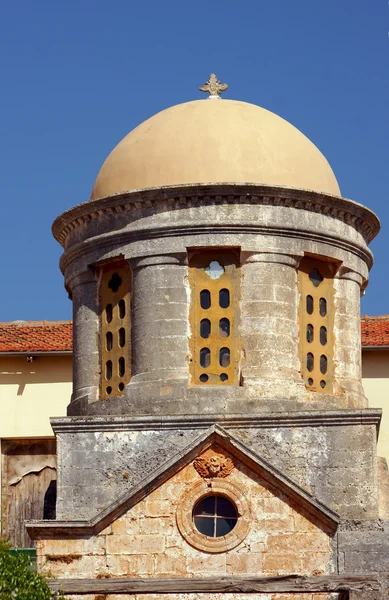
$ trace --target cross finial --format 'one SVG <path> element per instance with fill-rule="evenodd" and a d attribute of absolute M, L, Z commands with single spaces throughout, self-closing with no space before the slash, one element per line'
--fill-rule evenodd
<path fill-rule="evenodd" d="M 222 84 L 218 79 L 215 74 L 212 73 L 209 77 L 205 84 L 198 89 L 201 91 L 209 93 L 209 98 L 220 98 L 220 93 L 228 89 L 228 84 Z"/>

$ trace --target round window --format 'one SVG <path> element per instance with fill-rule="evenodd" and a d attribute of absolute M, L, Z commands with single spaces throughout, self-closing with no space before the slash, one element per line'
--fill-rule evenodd
<path fill-rule="evenodd" d="M 200 550 L 211 553 L 224 552 L 237 546 L 241 543 L 248 533 L 251 521 L 249 503 L 244 489 L 233 482 L 215 478 L 211 482 L 202 480 L 196 482 L 185 490 L 178 503 L 177 510 L 177 525 L 182 535 L 191 545 Z"/>
<path fill-rule="evenodd" d="M 193 511 L 193 518 L 195 526 L 200 533 L 212 538 L 225 536 L 235 527 L 238 517 L 237 509 L 231 501 L 224 497 L 217 495 L 212 495 L 200 500 L 196 505 Z"/>

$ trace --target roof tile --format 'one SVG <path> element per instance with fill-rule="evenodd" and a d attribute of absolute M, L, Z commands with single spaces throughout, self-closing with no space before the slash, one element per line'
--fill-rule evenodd
<path fill-rule="evenodd" d="M 12 322 L 0 322 L 0 352 L 57 352 L 72 351 L 72 321 L 14 321 Z"/>
<path fill-rule="evenodd" d="M 72 351 L 72 321 L 14 321 L 0 323 L 0 352 L 64 352 Z M 363 316 L 361 319 L 362 347 L 370 347 L 389 346 L 389 314 L 379 316 Z"/>
<path fill-rule="evenodd" d="M 366 315 L 361 317 L 362 347 L 370 347 L 389 346 L 389 315 L 373 316 L 368 316 Z"/>

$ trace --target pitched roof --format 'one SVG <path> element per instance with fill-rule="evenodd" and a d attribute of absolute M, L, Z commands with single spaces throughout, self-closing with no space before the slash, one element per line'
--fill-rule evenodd
<path fill-rule="evenodd" d="M 14 321 L 12 322 L 0 322 L 0 352 L 72 352 L 72 321 Z"/>
<path fill-rule="evenodd" d="M 389 315 L 373 316 L 368 316 L 366 315 L 361 317 L 362 347 L 370 347 L 389 346 Z"/>
<path fill-rule="evenodd" d="M 14 321 L 12 322 L 0 322 L 0 353 L 5 352 L 72 352 L 72 321 Z M 377 347 L 389 346 L 389 314 L 379 316 L 365 316 L 361 317 L 362 347 Z"/>

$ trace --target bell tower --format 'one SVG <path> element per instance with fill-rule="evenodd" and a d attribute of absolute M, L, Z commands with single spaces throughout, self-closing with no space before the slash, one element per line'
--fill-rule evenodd
<path fill-rule="evenodd" d="M 119 594 L 135 600 L 140 593 L 167 593 L 180 600 L 190 593 L 234 594 L 242 588 L 253 594 L 301 594 L 303 600 L 316 594 L 343 592 L 357 598 L 380 598 L 386 565 L 368 560 L 389 541 L 379 514 L 376 451 L 380 411 L 368 408 L 361 382 L 360 331 L 360 299 L 373 260 L 368 245 L 380 229 L 378 219 L 369 209 L 342 197 L 335 176 L 323 155 L 300 131 L 276 115 L 252 104 L 220 98 L 227 88 L 213 74 L 201 89 L 210 97 L 179 105 L 158 113 L 129 133 L 108 156 L 95 182 L 90 200 L 74 207 L 56 219 L 52 232 L 64 249 L 60 264 L 73 305 L 74 341 L 73 392 L 66 417 L 51 420 L 58 446 L 57 520 L 29 523 L 29 534 L 36 539 L 41 569 L 60 577 L 53 586 L 89 599 L 91 594 Z M 281 576 L 284 582 L 278 587 L 273 578 Z"/>

